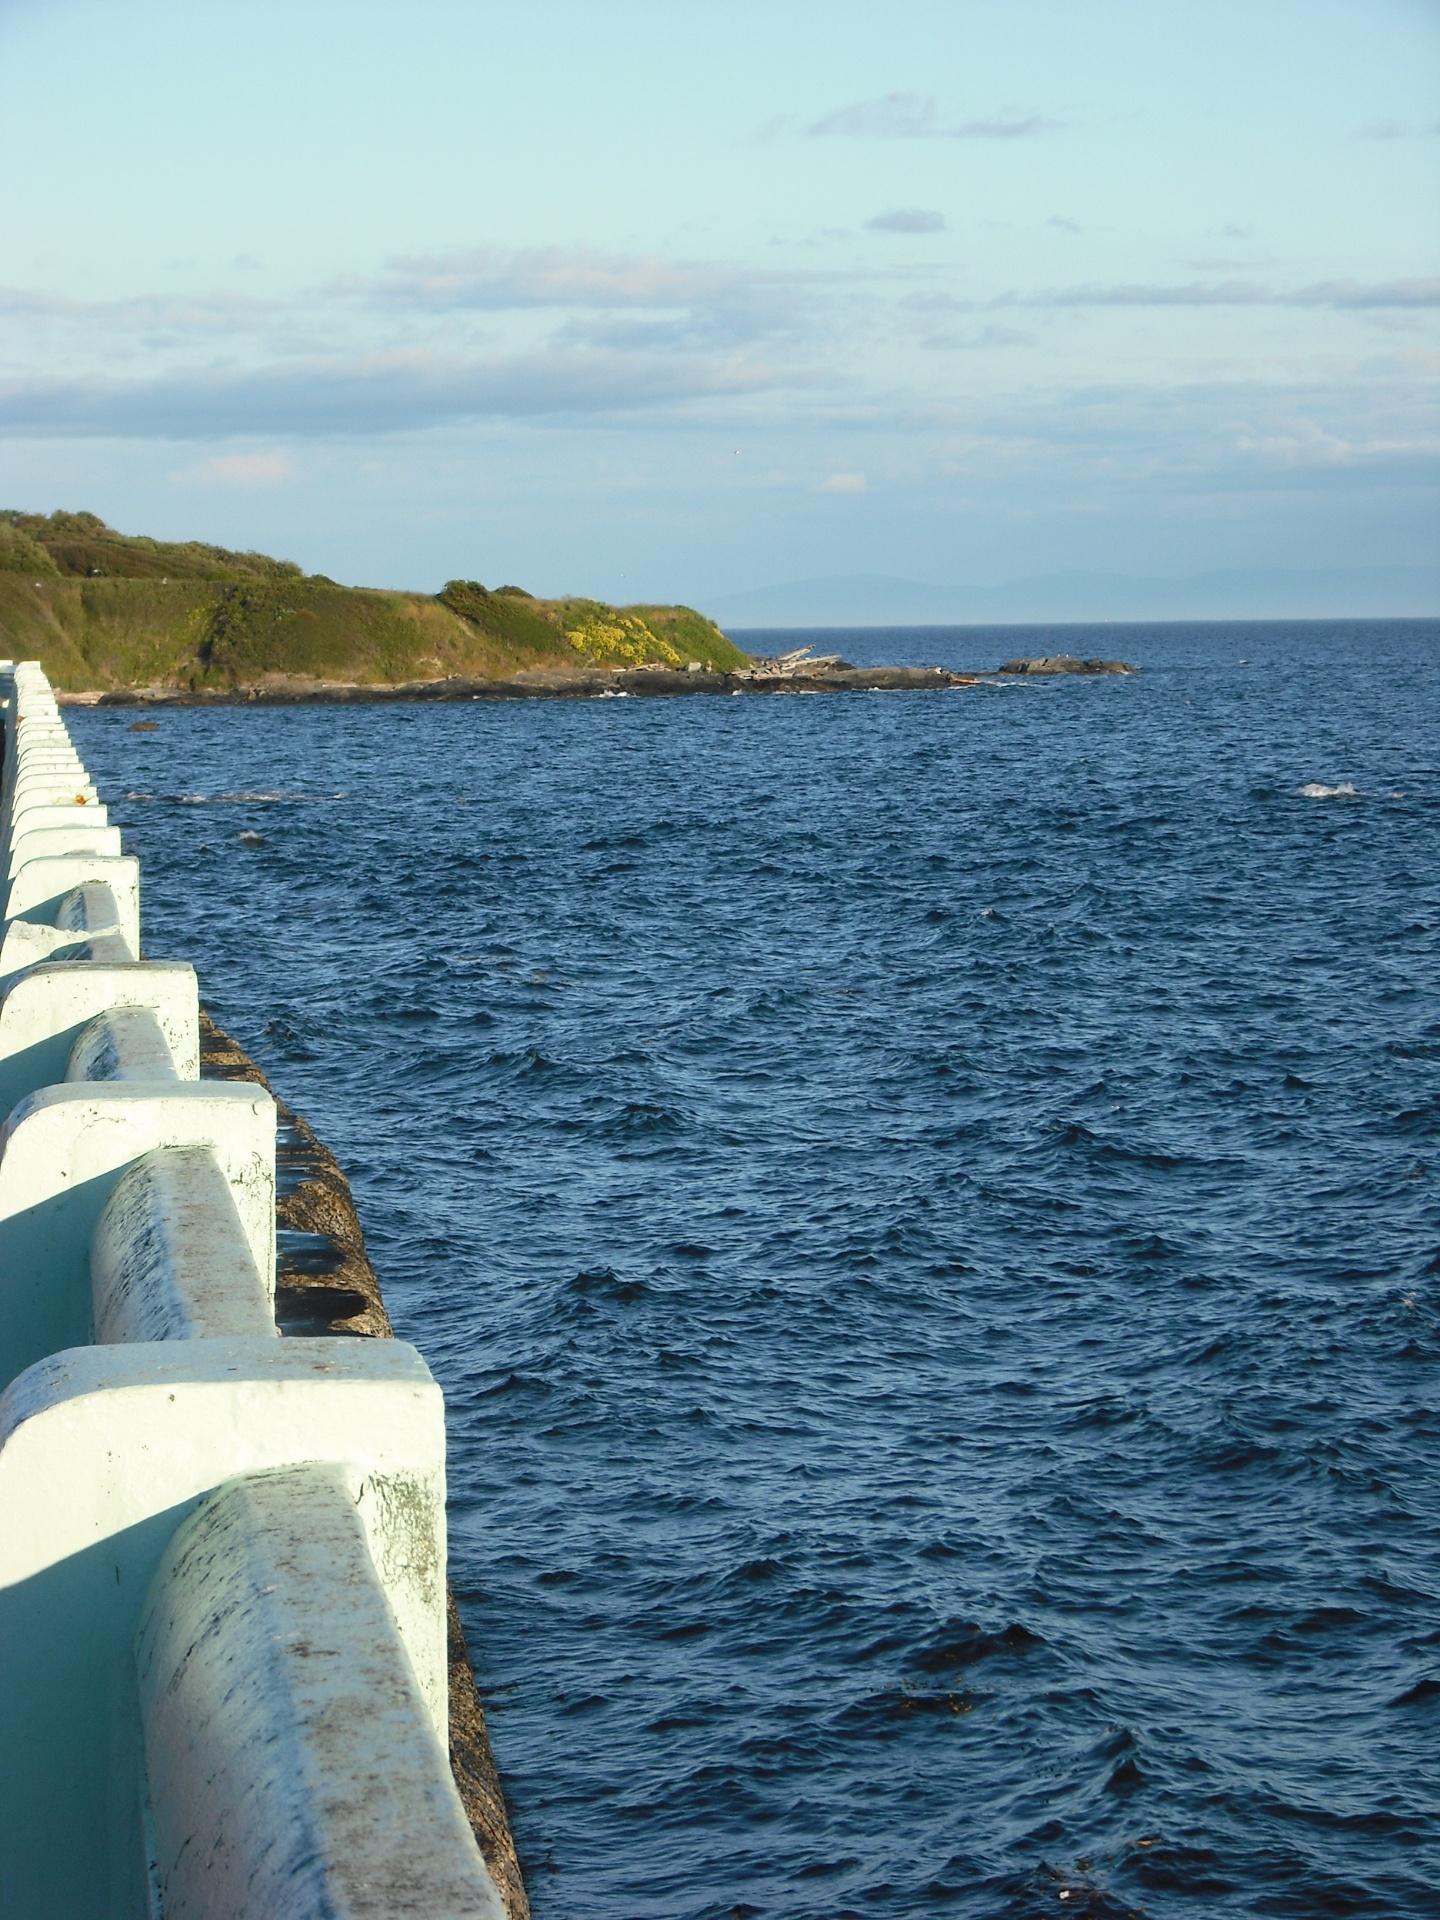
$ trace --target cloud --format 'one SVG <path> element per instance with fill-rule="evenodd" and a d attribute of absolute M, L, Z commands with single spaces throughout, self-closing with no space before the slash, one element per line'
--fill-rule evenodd
<path fill-rule="evenodd" d="M 1073 219 L 1058 215 L 1052 215 L 1045 223 L 1047 227 L 1074 234 L 1083 232 L 1082 226 Z"/>
<path fill-rule="evenodd" d="M 993 307 L 1013 305 L 1067 307 L 1266 306 L 1328 308 L 1344 310 L 1433 308 L 1440 305 L 1440 279 L 1411 279 L 1367 284 L 1348 280 L 1320 282 L 1288 291 L 1245 281 L 1195 282 L 1179 285 L 1130 284 L 1060 288 L 1026 295 L 1008 294 L 983 304 Z"/>
<path fill-rule="evenodd" d="M 332 291 L 410 305 L 430 304 L 447 310 L 465 307 L 500 310 L 534 307 L 674 307 L 686 305 L 713 292 L 724 278 L 717 268 L 650 255 L 616 255 L 585 248 L 550 247 L 515 251 L 487 248 L 450 253 L 394 257 L 386 262 L 387 274 L 382 278 L 340 280 L 332 283 Z"/>
<path fill-rule="evenodd" d="M 1055 129 L 1058 123 L 1036 115 L 1003 114 L 988 118 L 946 123 L 940 120 L 934 97 L 907 92 L 893 92 L 879 99 L 855 103 L 823 115 L 805 128 L 806 136 L 875 139 L 914 139 L 937 138 L 1009 140 L 1028 137 Z"/>
<path fill-rule="evenodd" d="M 897 208 L 876 215 L 865 223 L 867 228 L 874 231 L 909 234 L 931 233 L 944 231 L 946 227 L 945 219 L 939 211 L 917 208 Z"/>
<path fill-rule="evenodd" d="M 1362 434 L 1351 437 L 1333 431 L 1302 415 L 1268 432 L 1243 429 L 1235 435 L 1235 452 L 1286 470 L 1366 467 L 1396 460 L 1434 463 L 1440 454 L 1440 434 L 1419 432 L 1396 436 Z"/>
<path fill-rule="evenodd" d="M 282 451 L 267 453 L 239 454 L 217 456 L 204 462 L 187 473 L 175 477 L 195 480 L 203 483 L 250 487 L 276 485 L 291 477 L 293 468 L 290 458 Z"/>
<path fill-rule="evenodd" d="M 910 93 L 896 92 L 874 101 L 857 103 L 822 116 L 807 127 L 805 132 L 812 137 L 884 138 L 931 138 L 935 132 L 936 104 L 932 98 Z"/>
<path fill-rule="evenodd" d="M 176 295 L 146 295 L 114 301 L 87 301 L 20 287 L 0 286 L 0 313 L 21 319 L 29 317 L 88 324 L 99 323 L 108 329 L 232 332 L 252 328 L 259 322 L 270 320 L 283 311 L 278 302 L 229 291 Z"/>
<path fill-rule="evenodd" d="M 1440 134 L 1440 120 L 1421 127 L 1415 127 L 1392 119 L 1373 122 L 1356 129 L 1356 137 L 1369 140 L 1386 141 L 1420 138 Z"/>
<path fill-rule="evenodd" d="M 1009 327 L 986 326 L 970 333 L 948 332 L 932 334 L 922 338 L 921 343 L 926 349 L 946 351 L 1032 346 L 1036 344 L 1036 335 Z"/>
<path fill-rule="evenodd" d="M 916 409 L 905 423 L 916 435 L 940 435 L 953 473 L 985 486 L 1043 484 L 1070 487 L 1091 512 L 1141 486 L 1149 499 L 1323 490 L 1391 488 L 1428 491 L 1440 484 L 1440 425 L 1425 389 L 1403 365 L 1389 360 L 1349 379 L 1299 383 L 1225 379 L 1164 384 L 1116 382 L 1071 388 L 1060 406 L 1045 392 L 934 403 Z"/>
<path fill-rule="evenodd" d="M 1264 259 L 1243 259 L 1220 257 L 1204 257 L 1183 261 L 1185 266 L 1194 272 L 1237 272 L 1252 271 L 1274 263 Z"/>
<path fill-rule="evenodd" d="M 250 434 L 346 435 L 403 432 L 469 419 L 621 414 L 715 396 L 730 396 L 813 382 L 814 377 L 697 356 L 619 356 L 615 354 L 544 352 L 465 361 L 414 352 L 283 364 L 236 374 L 176 373 L 145 381 L 84 380 L 19 382 L 0 389 L 0 426 L 15 434 L 43 437 L 129 437 L 179 440 Z"/>
<path fill-rule="evenodd" d="M 521 250 L 479 248 L 392 258 L 378 274 L 341 276 L 278 300 L 227 290 L 89 302 L 30 288 L 0 286 L 0 315 L 29 326 L 37 337 L 36 364 L 55 365 L 55 334 L 94 336 L 94 364 L 114 368 L 118 354 L 170 355 L 207 336 L 234 336 L 236 356 L 317 359 L 389 345 L 427 344 L 473 355 L 482 345 L 473 325 L 454 325 L 480 313 L 514 318 L 506 345 L 519 352 L 521 332 L 534 348 L 546 334 L 553 346 L 589 345 L 620 352 L 739 351 L 761 342 L 801 337 L 813 324 L 823 292 L 838 276 L 556 246 Z"/>
<path fill-rule="evenodd" d="M 859 472 L 842 471 L 831 474 L 817 486 L 816 491 L 829 494 L 856 494 L 866 491 L 866 482 L 864 474 Z"/>
<path fill-rule="evenodd" d="M 732 348 L 803 331 L 807 291 L 836 277 L 669 259 L 660 256 L 611 254 L 592 249 L 553 247 L 520 251 L 489 249 L 393 258 L 382 275 L 336 280 L 320 291 L 338 305 L 411 319 L 453 316 L 474 312 L 518 315 L 549 312 L 565 316 L 562 336 L 622 350 L 684 345 L 699 349 Z"/>

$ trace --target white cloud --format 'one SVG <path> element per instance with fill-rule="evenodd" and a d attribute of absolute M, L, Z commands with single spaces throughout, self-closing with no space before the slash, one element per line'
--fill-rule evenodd
<path fill-rule="evenodd" d="M 987 326 L 965 333 L 953 331 L 935 333 L 922 336 L 921 343 L 927 349 L 944 351 L 1034 346 L 1036 342 L 1036 335 L 1018 329 L 995 326 Z"/>
<path fill-rule="evenodd" d="M 1036 114 L 1003 113 L 986 118 L 946 122 L 940 119 L 934 97 L 907 92 L 893 92 L 879 99 L 854 103 L 822 115 L 804 130 L 809 137 L 904 139 L 944 138 L 1005 140 L 1028 137 L 1056 129 L 1058 123 Z"/>
<path fill-rule="evenodd" d="M 531 307 L 682 307 L 712 292 L 725 276 L 713 266 L 674 261 L 652 255 L 619 255 L 592 248 L 551 246 L 513 251 L 493 248 L 393 258 L 386 262 L 392 278 L 335 282 L 335 292 L 357 292 L 406 304 L 433 304 L 449 309 L 468 306 L 497 310 Z"/>
<path fill-rule="evenodd" d="M 267 453 L 220 455 L 205 461 L 178 478 L 192 479 L 207 484 L 248 487 L 262 487 L 280 484 L 292 476 L 294 469 L 289 456 L 281 450 Z"/>
<path fill-rule="evenodd" d="M 830 475 L 820 483 L 816 490 L 822 493 L 833 494 L 856 494 L 866 491 L 866 482 L 864 474 L 859 472 L 837 472 Z"/>
<path fill-rule="evenodd" d="M 235 373 L 183 369 L 147 380 L 119 381 L 101 378 L 18 382 L 0 389 L 0 426 L 26 436 L 191 439 L 253 434 L 354 435 L 416 430 L 464 419 L 626 414 L 704 398 L 719 399 L 815 383 L 809 369 L 779 370 L 718 355 L 551 351 L 467 358 L 420 351 L 285 361 Z M 278 476 L 244 466 L 209 476 L 233 484 Z"/>
<path fill-rule="evenodd" d="M 874 101 L 856 103 L 823 115 L 805 130 L 811 137 L 892 138 L 920 138 L 934 136 L 936 108 L 934 99 L 913 93 L 895 92 Z"/>
<path fill-rule="evenodd" d="M 931 233 L 945 231 L 946 223 L 942 214 L 934 210 L 919 208 L 897 208 L 878 214 L 865 223 L 873 231 L 913 234 Z"/>
<path fill-rule="evenodd" d="M 1440 278 L 1417 278 L 1385 282 L 1327 281 L 1287 290 L 1253 282 L 1232 280 L 1168 285 L 1152 284 L 1088 285 L 1050 289 L 1026 295 L 1008 294 L 981 304 L 994 308 L 1016 305 L 1036 306 L 1161 307 L 1263 306 L 1329 308 L 1345 310 L 1418 309 L 1440 307 Z"/>

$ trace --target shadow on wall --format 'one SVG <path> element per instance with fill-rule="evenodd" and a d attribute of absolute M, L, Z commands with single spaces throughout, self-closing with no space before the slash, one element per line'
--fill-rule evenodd
<path fill-rule="evenodd" d="M 198 1497 L 143 1520 L 0 1590 L 0 1697 L 6 1702 L 6 1734 L 0 1752 L 0 1912 L 35 1920 L 93 1914 L 148 1916 L 150 1911 L 141 1785 L 144 1775 L 133 1643 L 142 1604 L 165 1547 Z M 57 1845 L 61 1834 L 108 1835 L 106 1846 Z"/>

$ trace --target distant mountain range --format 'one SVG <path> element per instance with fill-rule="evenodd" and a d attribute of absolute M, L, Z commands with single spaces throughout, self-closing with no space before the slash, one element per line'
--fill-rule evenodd
<path fill-rule="evenodd" d="M 729 632 L 755 628 L 1060 623 L 1245 619 L 1440 616 L 1440 566 L 1291 571 L 1268 569 L 1215 571 L 1172 580 L 1080 571 L 1060 572 L 988 587 L 931 585 L 883 575 L 859 575 L 801 581 L 707 599 L 705 610 Z"/>

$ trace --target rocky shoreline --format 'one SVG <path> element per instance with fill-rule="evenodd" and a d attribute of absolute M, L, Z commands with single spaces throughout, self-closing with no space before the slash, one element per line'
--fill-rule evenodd
<path fill-rule="evenodd" d="M 798 694 L 946 690 L 1023 677 L 1131 675 L 1136 669 L 1122 662 L 1062 655 L 1010 660 L 992 672 L 964 672 L 938 667 L 856 667 L 833 656 L 810 660 L 797 653 L 776 661 L 758 661 L 749 669 L 731 672 L 663 667 L 530 669 L 503 678 L 452 677 L 387 684 L 324 680 L 274 674 L 226 689 L 154 686 L 56 693 L 61 705 L 154 708 L 248 705 L 443 703 L 556 699 Z"/>
<path fill-rule="evenodd" d="M 759 670 L 730 673 L 641 667 L 625 669 L 531 670 L 500 679 L 455 677 L 387 685 L 309 680 L 275 676 L 230 689 L 193 689 L 159 686 L 57 693 L 57 700 L 66 705 L 145 707 L 404 703 L 764 694 L 935 690 L 978 684 L 977 676 L 938 668 L 889 667 L 867 668 L 844 667 L 769 673 Z"/>

